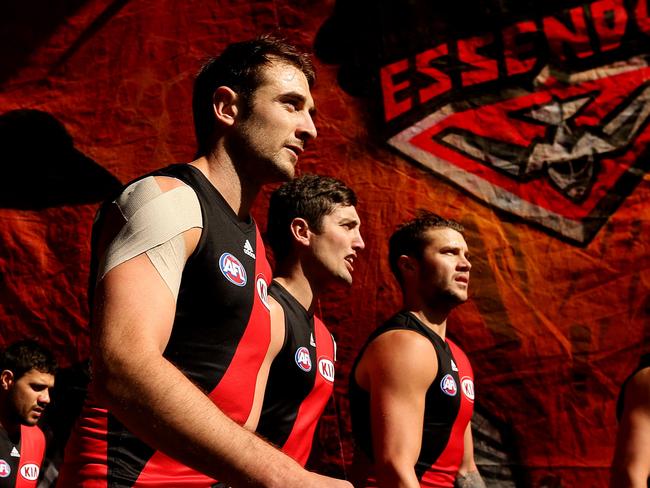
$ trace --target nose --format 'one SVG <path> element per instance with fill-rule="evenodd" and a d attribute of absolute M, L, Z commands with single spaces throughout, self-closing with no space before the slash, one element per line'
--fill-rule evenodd
<path fill-rule="evenodd" d="M 354 240 L 353 239 L 352 247 L 355 251 L 359 250 L 363 250 L 365 248 L 365 244 L 360 232 L 357 232 L 357 233 Z"/>
<path fill-rule="evenodd" d="M 317 137 L 317 130 L 314 123 L 312 116 L 308 111 L 305 111 L 305 115 L 297 128 L 297 136 L 304 142 L 306 142 Z"/>
<path fill-rule="evenodd" d="M 459 263 L 459 267 L 464 270 L 469 271 L 472 267 L 471 263 L 464 254 L 461 254 L 461 255 Z"/>
<path fill-rule="evenodd" d="M 50 397 L 49 390 L 45 389 L 39 396 L 38 399 L 38 403 L 42 405 L 47 405 L 51 402 Z"/>

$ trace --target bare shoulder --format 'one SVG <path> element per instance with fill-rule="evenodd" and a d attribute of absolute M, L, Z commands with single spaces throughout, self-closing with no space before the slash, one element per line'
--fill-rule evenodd
<path fill-rule="evenodd" d="M 437 357 L 433 345 L 429 339 L 414 331 L 398 329 L 386 332 L 380 335 L 369 344 L 360 363 L 361 373 L 358 378 L 362 387 L 370 383 L 374 378 L 386 382 L 393 380 L 402 382 L 405 377 L 424 385 L 430 385 L 437 373 Z"/>
<path fill-rule="evenodd" d="M 368 347 L 366 353 L 369 357 L 390 355 L 392 357 L 402 356 L 417 360 L 431 355 L 435 351 L 433 345 L 430 340 L 421 334 L 412 330 L 400 329 L 386 331 L 371 342 Z M 436 354 L 433 354 L 434 359 Z"/>
<path fill-rule="evenodd" d="M 177 178 L 166 176 L 155 176 L 154 178 L 160 189 L 163 193 L 179 187 L 184 187 L 189 186 L 184 182 Z"/>

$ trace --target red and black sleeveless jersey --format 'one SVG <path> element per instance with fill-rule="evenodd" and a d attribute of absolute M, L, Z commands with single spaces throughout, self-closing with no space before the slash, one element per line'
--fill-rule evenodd
<path fill-rule="evenodd" d="M 304 466 L 310 454 L 316 426 L 332 393 L 334 376 L 335 344 L 333 338 L 319 318 L 309 313 L 289 292 L 276 282 L 272 282 L 268 293 L 283 307 L 285 318 L 285 339 L 281 350 L 271 366 L 261 415 L 257 431 L 263 436 L 280 447 L 286 453 Z"/>
<path fill-rule="evenodd" d="M 182 277 L 172 332 L 164 355 L 194 383 L 199 386 L 222 411 L 242 425 L 247 419 L 252 406 L 257 376 L 270 342 L 270 317 L 267 299 L 267 287 L 271 274 L 260 235 L 253 220 L 241 221 L 210 182 L 196 168 L 182 163 L 154 172 L 153 176 L 170 176 L 181 180 L 194 189 L 200 202 L 204 225 L 197 247 L 186 263 Z M 151 448 L 134 436 L 115 418 L 89 397 L 67 447 L 62 476 L 63 486 L 121 487 L 126 486 L 159 486 L 208 487 L 215 481 Z M 101 216 L 95 225 L 102 225 Z"/>
<path fill-rule="evenodd" d="M 36 426 L 29 426 L 21 425 L 20 438 L 17 443 L 13 443 L 6 431 L 0 425 L 0 488 L 29 488 L 36 487 L 45 449 L 45 438 L 43 432 Z"/>
<path fill-rule="evenodd" d="M 351 371 L 349 393 L 353 432 L 356 446 L 371 460 L 373 459 L 370 414 L 369 393 L 361 388 L 355 381 L 355 372 L 360 359 L 368 345 L 378 336 L 388 331 L 398 329 L 414 331 L 428 338 L 434 347 L 438 362 L 438 372 L 425 396 L 425 407 L 422 432 L 422 448 L 414 468 L 421 487 L 452 487 L 464 453 L 464 434 L 473 412 L 474 393 L 473 374 L 470 364 L 465 354 L 449 339 L 444 340 L 410 313 L 400 312 L 373 332 L 361 350 Z M 369 474 L 366 486 L 376 486 L 373 472 Z"/>

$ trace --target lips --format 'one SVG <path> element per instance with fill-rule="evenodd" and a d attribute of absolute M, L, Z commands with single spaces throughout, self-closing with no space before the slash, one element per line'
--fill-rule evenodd
<path fill-rule="evenodd" d="M 284 146 L 291 151 L 298 157 L 304 152 L 304 150 L 302 146 L 297 144 L 288 144 Z"/>
<path fill-rule="evenodd" d="M 460 275 L 458 276 L 457 276 L 453 279 L 457 282 L 462 283 L 467 285 L 469 282 L 469 277 L 464 275 Z"/>
<path fill-rule="evenodd" d="M 348 255 L 350 256 L 346 256 L 344 259 L 346 263 L 350 269 L 350 271 L 353 271 L 354 269 L 353 264 L 355 257 L 354 255 Z"/>

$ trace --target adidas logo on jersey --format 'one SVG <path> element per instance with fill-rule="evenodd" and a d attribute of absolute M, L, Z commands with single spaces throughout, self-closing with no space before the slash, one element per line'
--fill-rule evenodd
<path fill-rule="evenodd" d="M 246 240 L 244 246 L 243 250 L 245 254 L 249 256 L 254 259 L 256 258 L 254 251 L 251 244 L 250 244 L 249 240 Z"/>
<path fill-rule="evenodd" d="M 451 361 L 451 367 L 452 371 L 456 371 L 457 372 L 459 371 L 453 359 Z"/>
<path fill-rule="evenodd" d="M 16 447 L 14 446 L 10 454 L 13 457 L 20 457 L 20 454 Z"/>

